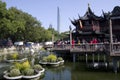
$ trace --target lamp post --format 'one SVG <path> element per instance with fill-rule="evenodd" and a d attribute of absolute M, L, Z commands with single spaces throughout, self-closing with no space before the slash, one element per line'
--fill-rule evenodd
<path fill-rule="evenodd" d="M 113 39 L 112 26 L 112 20 L 117 19 L 119 19 L 119 16 L 118 18 L 114 17 L 113 17 L 111 18 L 110 19 L 110 56 L 112 53 L 112 55 L 116 54 L 113 52 Z M 117 57 L 114 57 L 112 58 L 113 62 L 113 68 L 115 73 L 117 73 L 117 61 L 118 63 Z"/>
<path fill-rule="evenodd" d="M 71 25 L 69 26 L 70 32 L 70 45 L 72 45 L 72 33 L 71 29 L 72 31 Z"/>
<path fill-rule="evenodd" d="M 54 44 L 54 34 L 52 32 L 52 41 Z"/>
<path fill-rule="evenodd" d="M 110 54 L 112 52 L 113 46 L 113 39 L 112 26 L 112 19 L 110 19 Z"/>

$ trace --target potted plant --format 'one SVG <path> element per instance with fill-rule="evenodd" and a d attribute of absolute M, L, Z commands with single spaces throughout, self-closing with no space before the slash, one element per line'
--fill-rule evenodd
<path fill-rule="evenodd" d="M 47 62 L 47 57 L 43 57 L 42 62 Z"/>
<path fill-rule="evenodd" d="M 33 69 L 39 71 L 41 71 L 43 69 L 41 65 L 37 64 L 33 66 Z"/>
<path fill-rule="evenodd" d="M 21 73 L 19 69 L 12 69 L 4 75 L 5 80 L 6 79 L 9 80 L 21 79 L 22 77 Z"/>
<path fill-rule="evenodd" d="M 21 76 L 25 79 L 36 79 L 37 78 L 38 79 L 40 77 L 41 73 L 40 72 L 36 72 L 35 70 L 31 68 L 28 68 L 24 70 L 23 73 L 25 75 Z"/>
<path fill-rule="evenodd" d="M 61 66 L 62 65 L 64 64 L 64 61 L 62 57 L 58 57 L 57 59 L 58 63 L 59 61 Z"/>
<path fill-rule="evenodd" d="M 31 66 L 28 60 L 22 63 L 21 64 L 21 70 L 24 70 L 28 68 L 31 68 Z"/>
<path fill-rule="evenodd" d="M 17 62 L 16 62 L 11 66 L 10 67 L 7 71 L 4 71 L 4 78 L 9 80 L 13 80 L 22 78 L 22 72 L 21 74 L 22 70 L 22 64 Z"/>
<path fill-rule="evenodd" d="M 7 56 L 7 60 L 5 61 L 9 62 L 13 62 L 17 59 L 18 55 L 17 53 L 11 53 L 13 54 L 8 54 Z"/>
<path fill-rule="evenodd" d="M 57 56 L 51 53 L 51 54 L 46 57 L 42 57 L 44 58 L 38 63 L 43 64 L 45 64 L 51 66 L 56 67 L 64 63 L 64 61 L 62 57 L 58 57 L 57 59 Z"/>
<path fill-rule="evenodd" d="M 41 75 L 43 75 L 45 70 L 46 69 L 42 68 L 42 66 L 38 64 L 37 64 L 33 66 L 33 69 L 36 71 L 41 73 Z"/>
<path fill-rule="evenodd" d="M 30 76 L 34 75 L 34 69 L 30 68 L 25 68 L 27 69 L 23 70 L 23 75 L 26 76 Z"/>
<path fill-rule="evenodd" d="M 39 63 L 42 65 L 46 65 L 47 63 L 47 57 L 45 55 Z"/>
<path fill-rule="evenodd" d="M 56 55 L 52 54 L 51 54 L 47 57 L 47 61 L 50 62 L 56 62 L 57 60 L 57 59 Z"/>
<path fill-rule="evenodd" d="M 33 69 L 32 67 L 29 62 L 30 61 L 26 61 L 22 63 L 21 71 L 23 75 L 22 78 L 26 79 L 30 79 L 39 78 L 41 74 L 41 73 L 35 71 L 34 67 Z"/>
<path fill-rule="evenodd" d="M 16 62 L 23 62 L 28 59 L 26 57 L 25 59 L 23 55 L 19 55 L 19 53 L 15 52 L 17 53 L 8 54 L 7 56 L 7 60 L 6 61 L 11 63 Z"/>
<path fill-rule="evenodd" d="M 35 79 L 40 77 L 42 72 L 46 71 L 44 70 L 46 69 L 42 68 L 43 67 L 37 64 L 32 67 L 29 62 L 28 60 L 26 61 L 21 63 L 17 62 L 13 63 L 15 64 L 11 66 L 9 70 L 4 72 L 4 78 L 7 79 L 13 79 L 11 80 L 16 79 L 24 78 L 27 79 L 34 79 L 35 77 Z M 38 70 L 40 71 L 37 71 Z"/>
<path fill-rule="evenodd" d="M 18 57 L 18 53 L 14 53 L 11 55 L 12 59 L 16 60 Z"/>
<path fill-rule="evenodd" d="M 19 76 L 21 75 L 21 73 L 19 69 L 11 69 L 9 73 L 9 75 L 10 77 Z"/>

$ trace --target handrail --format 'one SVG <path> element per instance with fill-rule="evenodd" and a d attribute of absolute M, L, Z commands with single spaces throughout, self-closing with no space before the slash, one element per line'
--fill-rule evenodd
<path fill-rule="evenodd" d="M 70 49 L 68 50 L 79 51 L 87 51 L 85 52 L 90 51 L 98 51 L 96 50 L 102 51 L 107 50 L 105 51 L 110 51 L 110 44 L 108 43 L 98 43 L 94 44 L 88 43 L 84 43 L 86 44 L 76 44 L 72 45 L 68 44 L 54 45 L 53 48 L 53 49 L 60 50 L 66 50 Z M 117 43 L 113 43 L 112 46 L 113 46 L 111 52 L 112 50 L 114 54 L 114 52 L 120 53 L 120 43 L 119 42 Z"/>

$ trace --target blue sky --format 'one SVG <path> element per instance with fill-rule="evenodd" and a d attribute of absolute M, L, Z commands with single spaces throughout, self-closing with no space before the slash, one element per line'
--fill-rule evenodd
<path fill-rule="evenodd" d="M 102 14 L 102 10 L 106 12 L 111 11 L 112 11 L 115 6 L 120 6 L 120 0 L 1 0 L 5 2 L 6 2 L 7 6 L 7 8 L 12 7 L 12 6 L 17 8 L 32 15 L 32 16 L 37 18 L 37 20 L 38 20 L 43 24 L 41 25 L 47 29 L 51 23 L 53 27 L 56 31 L 57 29 L 57 7 L 59 7 L 60 11 L 60 32 L 68 31 L 69 29 L 69 25 L 71 25 L 73 29 L 74 27 L 71 23 L 69 19 L 73 20 L 74 19 L 78 19 L 78 13 L 81 16 L 83 16 L 85 13 L 87 9 L 88 5 L 88 3 L 89 3 L 92 10 L 96 15 L 101 16 Z"/>

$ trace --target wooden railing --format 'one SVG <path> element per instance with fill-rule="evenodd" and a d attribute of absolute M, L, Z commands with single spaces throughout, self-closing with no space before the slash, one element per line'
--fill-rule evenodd
<path fill-rule="evenodd" d="M 69 49 L 72 50 L 70 49 L 74 50 L 87 51 L 93 50 L 91 51 L 96 50 L 101 50 L 105 49 L 106 44 L 101 43 L 95 44 L 91 44 L 87 43 L 85 44 L 81 44 L 77 45 L 79 44 L 72 45 L 68 44 L 60 45 L 55 45 L 54 44 L 53 49 Z"/>
<path fill-rule="evenodd" d="M 111 45 L 108 43 L 101 43 L 93 44 L 88 43 L 84 44 L 81 44 L 77 45 L 79 44 L 72 45 L 68 44 L 60 45 L 54 45 L 52 49 L 55 50 L 64 50 L 77 51 L 81 51 L 79 52 L 84 51 L 84 52 L 87 51 L 85 52 L 92 51 L 107 51 L 111 53 L 109 54 L 119 54 L 120 56 L 120 43 L 114 43 Z M 112 46 L 111 49 L 110 51 L 110 46 Z"/>
<path fill-rule="evenodd" d="M 112 56 L 120 56 L 120 43 L 113 43 L 112 46 L 110 54 Z"/>

